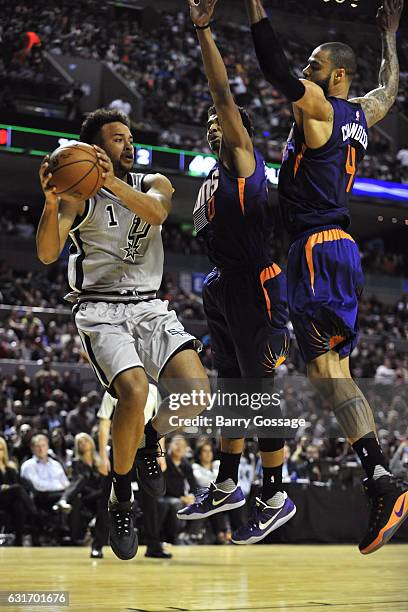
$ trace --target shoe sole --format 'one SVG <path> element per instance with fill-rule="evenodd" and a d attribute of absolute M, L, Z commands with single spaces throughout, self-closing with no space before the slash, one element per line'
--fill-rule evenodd
<path fill-rule="evenodd" d="M 196 520 L 209 517 L 217 513 L 236 509 L 244 505 L 247 500 L 244 499 L 234 503 L 229 504 L 225 504 L 213 510 L 208 511 L 204 513 L 197 513 L 186 515 L 177 513 L 177 518 L 181 520 Z"/>
<path fill-rule="evenodd" d="M 247 540 L 234 540 L 232 536 L 231 540 L 234 544 L 241 545 L 247 545 L 254 544 L 264 539 L 268 534 L 277 529 L 289 521 L 296 513 L 296 507 L 295 505 L 290 513 L 273 523 L 270 528 L 266 529 L 264 533 L 259 536 L 253 536 Z"/>
<path fill-rule="evenodd" d="M 370 554 L 376 551 L 387 543 L 401 526 L 408 517 L 408 490 L 396 499 L 391 515 L 387 523 L 380 531 L 378 535 L 373 542 L 369 544 L 366 548 L 360 550 L 361 553 L 365 555 Z M 396 507 L 400 504 L 406 502 L 406 509 L 404 514 L 400 517 L 397 516 Z"/>
<path fill-rule="evenodd" d="M 135 536 L 133 544 L 132 551 L 126 555 L 121 552 L 120 549 L 117 548 L 111 540 L 110 544 L 111 548 L 115 555 L 121 560 L 130 560 L 135 557 L 138 549 L 138 539 L 136 535 Z"/>

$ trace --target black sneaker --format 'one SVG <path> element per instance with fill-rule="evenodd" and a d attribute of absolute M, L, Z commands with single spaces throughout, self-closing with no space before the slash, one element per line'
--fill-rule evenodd
<path fill-rule="evenodd" d="M 110 527 L 109 531 L 110 537 L 110 544 L 113 551 L 117 557 L 123 560 L 128 560 L 133 558 L 136 554 L 138 547 L 138 539 L 134 524 L 133 511 L 133 503 L 130 501 L 126 502 L 121 502 L 113 503 L 109 502 L 108 511 L 109 509 L 109 521 Z"/>
<path fill-rule="evenodd" d="M 164 475 L 157 461 L 157 457 L 165 455 L 164 454 L 159 444 L 157 444 L 157 448 L 143 448 L 138 450 L 136 456 L 136 472 L 139 484 L 146 493 L 153 497 L 160 497 L 165 495 L 166 491 L 166 485 Z"/>
<path fill-rule="evenodd" d="M 93 547 L 92 547 L 90 555 L 90 558 L 103 558 L 103 553 L 101 548 Z"/>
<path fill-rule="evenodd" d="M 172 554 L 164 550 L 162 546 L 158 547 L 150 547 L 148 546 L 145 553 L 144 557 L 163 559 L 170 559 L 172 558 Z"/>
<path fill-rule="evenodd" d="M 385 475 L 375 480 L 372 478 L 363 480 L 363 485 L 366 493 L 370 500 L 371 506 L 368 529 L 359 546 L 361 554 L 368 554 L 376 551 L 389 541 L 408 516 L 408 484 L 392 476 Z"/>

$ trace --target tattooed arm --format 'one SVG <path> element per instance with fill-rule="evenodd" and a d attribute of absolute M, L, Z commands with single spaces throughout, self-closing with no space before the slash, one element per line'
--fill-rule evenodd
<path fill-rule="evenodd" d="M 377 22 L 381 32 L 382 40 L 382 61 L 379 76 L 379 87 L 371 91 L 363 97 L 350 99 L 350 102 L 360 103 L 364 111 L 369 128 L 384 118 L 394 104 L 398 92 L 399 82 L 399 67 L 396 44 L 396 36 L 403 7 L 404 0 L 384 0 L 384 4 L 380 8 L 377 15 Z"/>

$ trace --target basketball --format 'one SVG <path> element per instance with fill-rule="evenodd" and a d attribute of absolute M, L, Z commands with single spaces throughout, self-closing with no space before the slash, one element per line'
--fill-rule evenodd
<path fill-rule="evenodd" d="M 56 195 L 62 197 L 69 196 L 79 200 L 85 200 L 95 195 L 103 185 L 102 169 L 98 163 L 96 151 L 91 145 L 81 142 L 62 146 L 53 151 L 49 160 L 49 169 L 52 174 L 52 178 L 50 184 L 51 187 L 56 187 Z"/>

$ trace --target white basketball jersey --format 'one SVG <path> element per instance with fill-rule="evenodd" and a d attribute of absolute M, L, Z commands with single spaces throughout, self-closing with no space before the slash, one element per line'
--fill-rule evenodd
<path fill-rule="evenodd" d="M 138 217 L 131 211 L 109 190 L 102 188 L 94 197 L 87 200 L 84 215 L 76 220 L 70 232 L 70 236 L 73 243 L 71 247 L 68 266 L 68 279 L 73 292 L 79 295 L 85 292 L 114 293 L 129 291 L 157 291 L 161 284 L 164 258 L 161 234 L 161 226 L 152 226 Z M 142 191 L 143 174 L 128 173 L 129 180 L 135 190 Z"/>

